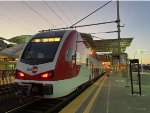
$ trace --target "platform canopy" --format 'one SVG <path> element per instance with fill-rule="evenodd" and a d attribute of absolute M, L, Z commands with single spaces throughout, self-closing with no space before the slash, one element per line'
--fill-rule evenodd
<path fill-rule="evenodd" d="M 113 51 L 118 49 L 118 39 L 106 39 L 104 40 L 95 40 L 94 42 L 95 46 L 94 50 L 96 51 L 94 52 L 113 52 Z M 120 44 L 121 52 L 124 52 L 125 51 L 127 47 L 129 47 L 133 39 L 134 38 L 121 38 L 120 40 Z"/>
<path fill-rule="evenodd" d="M 25 43 L 17 45 L 16 45 L 12 47 L 4 49 L 1 51 L 0 52 L 0 56 L 4 56 L 12 58 L 18 58 L 20 53 L 25 45 L 27 44 Z"/>
<path fill-rule="evenodd" d="M 83 38 L 86 43 L 85 43 L 87 47 L 92 47 L 90 48 L 94 49 L 95 52 L 113 52 L 114 50 L 118 50 L 118 39 L 109 39 L 97 40 L 93 40 L 92 36 L 89 34 L 81 33 L 81 37 Z M 127 47 L 129 47 L 133 39 L 134 38 L 121 38 L 120 40 L 120 44 L 121 52 L 124 52 L 125 51 Z"/>

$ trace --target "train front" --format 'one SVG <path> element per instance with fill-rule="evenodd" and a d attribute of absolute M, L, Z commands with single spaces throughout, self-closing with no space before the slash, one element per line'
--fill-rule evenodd
<path fill-rule="evenodd" d="M 61 48 L 62 44 L 65 39 L 64 37 L 63 37 L 66 32 L 67 31 L 51 31 L 47 32 L 42 32 L 35 35 L 33 37 L 29 42 L 24 49 L 22 53 L 17 64 L 16 72 L 16 76 L 15 83 L 18 84 L 18 89 L 19 93 L 29 95 L 38 95 L 43 96 L 47 95 L 47 98 L 49 98 L 49 95 L 53 95 L 54 91 L 54 87 L 53 85 L 55 81 L 54 73 L 55 69 L 55 64 L 56 66 L 58 55 L 59 57 L 59 52 Z"/>

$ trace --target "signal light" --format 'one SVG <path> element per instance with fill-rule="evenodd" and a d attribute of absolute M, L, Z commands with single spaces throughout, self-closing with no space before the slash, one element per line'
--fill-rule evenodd
<path fill-rule="evenodd" d="M 91 50 L 90 52 L 91 56 L 93 53 Z"/>
<path fill-rule="evenodd" d="M 102 62 L 102 66 L 103 65 L 106 63 Z"/>
<path fill-rule="evenodd" d="M 90 53 L 88 54 L 93 55 L 93 50 L 90 50 Z"/>

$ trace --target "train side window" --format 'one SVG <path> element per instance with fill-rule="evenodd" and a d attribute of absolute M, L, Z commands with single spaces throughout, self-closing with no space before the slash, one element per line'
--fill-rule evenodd
<path fill-rule="evenodd" d="M 74 48 L 70 48 L 67 50 L 66 57 L 66 61 L 71 62 L 72 61 L 73 49 Z"/>
<path fill-rule="evenodd" d="M 76 63 L 79 64 L 81 63 L 81 57 L 79 52 L 77 52 L 76 55 Z"/>

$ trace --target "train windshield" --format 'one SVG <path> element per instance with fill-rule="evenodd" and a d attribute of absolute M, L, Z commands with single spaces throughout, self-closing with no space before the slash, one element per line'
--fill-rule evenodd
<path fill-rule="evenodd" d="M 61 39 L 60 37 L 56 37 L 54 38 L 35 38 L 30 41 L 25 49 L 21 58 L 22 61 L 29 64 L 35 64 L 33 65 L 37 64 L 49 62 L 53 61 L 55 55 Z"/>

